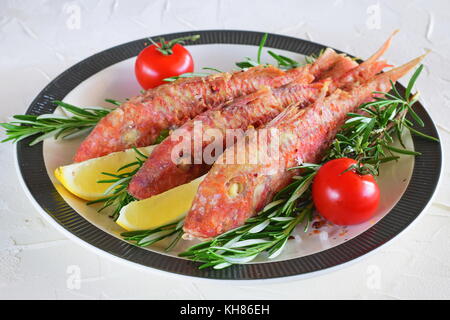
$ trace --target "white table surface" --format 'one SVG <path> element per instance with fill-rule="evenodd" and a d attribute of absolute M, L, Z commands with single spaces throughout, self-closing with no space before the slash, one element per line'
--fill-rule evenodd
<path fill-rule="evenodd" d="M 0 122 L 9 121 L 12 114 L 22 114 L 42 88 L 65 69 L 94 53 L 122 43 L 152 35 L 189 30 L 214 29 L 240 29 L 272 32 L 313 40 L 365 58 L 397 27 L 401 30 L 386 58 L 394 64 L 402 63 L 428 49 L 432 50 L 425 62 L 425 70 L 417 85 L 421 92 L 421 101 L 428 109 L 439 129 L 446 163 L 450 156 L 450 39 L 447 34 L 450 27 L 450 1 L 375 1 L 337 0 L 333 1 L 263 0 L 258 1 L 194 0 L 131 1 L 117 0 L 87 1 L 0 1 Z M 42 299 L 250 299 L 288 299 L 353 298 L 386 299 L 450 298 L 450 170 L 444 166 L 440 186 L 431 204 L 418 222 L 386 247 L 345 268 L 309 279 L 265 284 L 229 284 L 181 279 L 141 269 L 101 256 L 67 239 L 43 219 L 27 198 L 19 182 L 14 163 L 15 147 L 11 144 L 0 144 L 0 298 L 7 299 L 29 298 Z M 81 280 L 79 288 L 70 285 L 73 268 L 80 270 Z"/>

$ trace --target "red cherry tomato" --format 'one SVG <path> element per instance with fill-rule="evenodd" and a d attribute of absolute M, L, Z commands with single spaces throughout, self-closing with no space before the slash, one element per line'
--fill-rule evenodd
<path fill-rule="evenodd" d="M 185 73 L 193 72 L 194 68 L 193 58 L 187 49 L 178 42 L 182 43 L 187 39 L 195 41 L 198 37 L 193 36 L 181 38 L 167 42 L 162 39 L 157 45 L 153 44 L 143 49 L 139 54 L 135 63 L 135 73 L 137 80 L 144 89 L 152 88 L 167 82 L 162 80 L 164 79 Z"/>
<path fill-rule="evenodd" d="M 358 224 L 368 220 L 372 217 L 378 207 L 380 195 L 379 188 L 373 176 L 369 174 L 361 175 L 354 169 L 344 172 L 351 166 L 357 164 L 355 160 L 347 158 L 342 158 L 328 161 L 319 169 L 317 174 L 314 179 L 312 187 L 312 195 L 315 206 L 318 212 L 326 219 L 338 225 L 349 225 Z"/>

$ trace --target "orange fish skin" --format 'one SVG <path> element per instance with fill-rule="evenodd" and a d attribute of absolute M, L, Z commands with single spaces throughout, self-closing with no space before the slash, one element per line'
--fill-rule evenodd
<path fill-rule="evenodd" d="M 252 164 L 223 164 L 228 152 L 239 154 L 251 149 L 247 139 L 242 139 L 233 147 L 228 149 L 222 154 L 201 183 L 184 223 L 184 230 L 187 238 L 192 237 L 203 239 L 211 238 L 244 224 L 247 219 L 255 214 L 263 208 L 279 190 L 288 184 L 291 179 L 298 172 L 285 170 L 296 165 L 300 162 L 318 162 L 345 120 L 347 113 L 353 111 L 362 103 L 372 98 L 374 90 L 387 92 L 391 87 L 390 80 L 395 81 L 420 62 L 422 56 L 401 67 L 379 75 L 365 84 L 352 88 L 349 92 L 338 89 L 324 100 L 320 100 L 310 107 L 300 109 L 294 106 L 285 110 L 276 118 L 269 123 L 265 128 L 277 128 L 279 138 L 279 161 L 275 162 Z M 238 190 L 237 194 L 229 191 Z"/>

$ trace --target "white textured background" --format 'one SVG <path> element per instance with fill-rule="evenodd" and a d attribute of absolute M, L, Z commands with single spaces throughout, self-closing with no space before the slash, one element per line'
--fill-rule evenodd
<path fill-rule="evenodd" d="M 394 64 L 404 62 L 428 49 L 433 50 L 425 62 L 426 68 L 418 83 L 423 104 L 428 108 L 439 128 L 446 161 L 450 158 L 450 37 L 450 2 L 441 0 L 427 1 L 395 1 L 357 0 L 313 1 L 261 0 L 257 1 L 193 0 L 130 1 L 118 0 L 89 1 L 13 1 L 1 0 L 0 5 L 0 122 L 8 121 L 11 115 L 23 113 L 40 90 L 62 71 L 94 53 L 124 42 L 156 34 L 201 29 L 241 29 L 273 32 L 313 40 L 365 58 L 396 28 L 402 29 L 387 56 Z M 0 144 L 0 298 L 77 299 L 139 298 L 162 299 L 229 299 L 368 298 L 394 299 L 417 298 L 450 298 L 450 228 L 449 169 L 444 167 L 440 187 L 432 204 L 416 224 L 392 243 L 370 256 L 341 270 L 310 279 L 259 285 L 237 285 L 176 279 L 136 268 L 101 257 L 68 240 L 41 218 L 19 185 L 14 163 L 15 148 L 10 144 Z M 71 289 L 67 285 L 71 265 L 79 266 L 82 280 L 80 289 Z"/>

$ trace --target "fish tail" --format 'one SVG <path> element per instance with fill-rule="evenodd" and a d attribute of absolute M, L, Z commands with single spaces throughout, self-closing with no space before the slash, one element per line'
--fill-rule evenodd
<path fill-rule="evenodd" d="M 405 75 L 411 70 L 415 67 L 427 56 L 430 51 L 428 49 L 427 52 L 424 54 L 400 66 L 390 70 L 387 72 L 377 75 L 378 78 L 387 78 L 394 82 L 396 81 Z"/>

